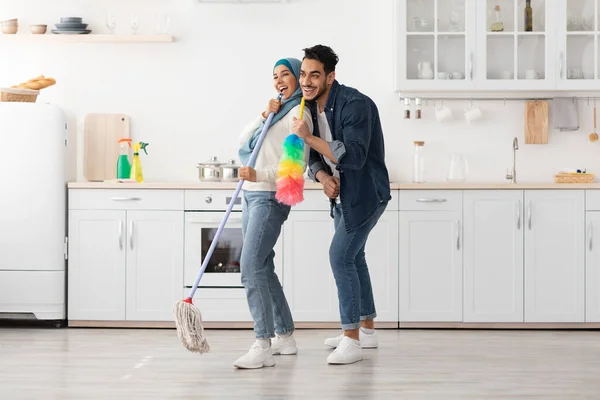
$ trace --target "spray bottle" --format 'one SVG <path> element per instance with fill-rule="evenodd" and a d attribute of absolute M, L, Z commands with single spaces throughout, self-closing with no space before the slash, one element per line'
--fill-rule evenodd
<path fill-rule="evenodd" d="M 116 179 L 130 179 L 131 169 L 131 165 L 129 159 L 129 148 L 131 148 L 131 143 L 132 139 L 128 138 L 123 138 L 118 141 L 120 148 L 120 154 L 117 161 L 116 174 Z"/>
<path fill-rule="evenodd" d="M 150 143 L 138 142 L 132 146 L 134 150 L 130 176 L 131 179 L 135 179 L 137 182 L 142 183 L 144 179 L 143 177 L 141 161 L 140 162 L 139 153 L 141 149 L 147 154 L 146 148 Z"/>

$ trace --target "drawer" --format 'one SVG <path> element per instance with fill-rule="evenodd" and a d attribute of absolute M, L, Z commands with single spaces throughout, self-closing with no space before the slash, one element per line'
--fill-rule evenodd
<path fill-rule="evenodd" d="M 462 210 L 462 190 L 399 190 L 399 209 L 402 211 L 406 210 L 415 211 L 425 211 L 436 210 L 457 211 Z"/>
<path fill-rule="evenodd" d="M 84 210 L 94 209 L 117 210 L 184 210 L 184 198 L 182 190 L 129 189 L 69 189 L 69 209 L 78 209 Z"/>
<path fill-rule="evenodd" d="M 586 210 L 595 211 L 600 211 L 600 190 L 586 190 Z"/>

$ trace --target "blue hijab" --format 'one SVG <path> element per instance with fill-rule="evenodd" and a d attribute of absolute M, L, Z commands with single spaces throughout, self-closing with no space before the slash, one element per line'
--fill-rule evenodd
<path fill-rule="evenodd" d="M 296 79 L 296 89 L 290 98 L 282 101 L 282 105 L 277 113 L 272 117 L 271 126 L 284 117 L 291 109 L 300 104 L 302 96 L 302 91 L 299 82 L 299 77 L 301 65 L 301 61 L 294 58 L 286 58 L 280 60 L 275 64 L 274 69 L 280 65 L 285 65 L 292 73 Z M 263 121 L 245 144 L 239 149 L 238 154 L 242 163 L 242 165 L 247 166 L 251 153 L 255 147 L 266 121 Z"/>

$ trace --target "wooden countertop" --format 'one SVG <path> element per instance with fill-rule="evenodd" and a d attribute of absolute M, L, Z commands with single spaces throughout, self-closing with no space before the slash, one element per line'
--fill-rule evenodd
<path fill-rule="evenodd" d="M 481 190 L 485 189 L 492 190 L 559 189 L 600 189 L 600 183 L 580 184 L 557 184 L 549 182 L 543 183 L 520 183 L 516 184 L 506 183 L 448 183 L 444 182 L 419 184 L 391 182 L 391 190 Z M 184 190 L 196 190 L 207 189 L 211 190 L 220 189 L 235 189 L 238 182 L 211 182 L 189 181 L 155 182 L 133 183 L 103 182 L 83 182 L 68 182 L 68 189 L 161 189 Z M 308 180 L 305 184 L 305 190 L 321 190 L 323 186 Z"/>

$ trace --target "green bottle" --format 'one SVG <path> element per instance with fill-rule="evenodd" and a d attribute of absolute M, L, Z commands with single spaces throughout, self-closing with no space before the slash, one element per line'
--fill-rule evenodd
<path fill-rule="evenodd" d="M 116 176 L 117 179 L 130 179 L 131 168 L 131 164 L 129 160 L 129 148 L 131 147 L 131 143 L 132 139 L 128 138 L 123 138 L 118 141 L 120 145 L 120 154 L 117 161 Z"/>

